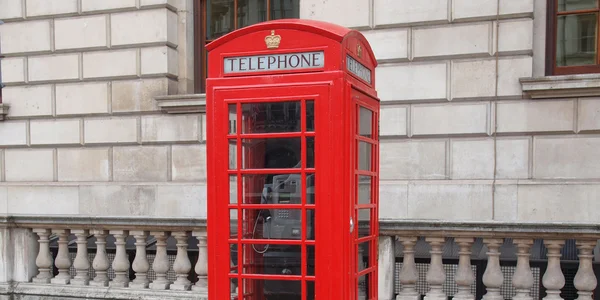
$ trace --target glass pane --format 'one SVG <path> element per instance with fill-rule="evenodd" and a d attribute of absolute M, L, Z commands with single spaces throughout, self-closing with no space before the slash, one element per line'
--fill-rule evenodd
<path fill-rule="evenodd" d="M 357 255 L 358 261 L 358 270 L 359 272 L 369 267 L 369 262 L 371 246 L 371 241 L 366 241 L 368 242 L 361 243 L 359 244 L 357 249 L 358 251 Z"/>
<path fill-rule="evenodd" d="M 271 0 L 271 19 L 295 18 L 299 18 L 299 0 Z"/>
<path fill-rule="evenodd" d="M 255 103 L 242 104 L 242 108 L 243 120 L 244 120 L 242 132 L 245 133 L 263 133 L 286 132 L 300 132 L 300 126 L 301 120 L 300 116 L 301 112 L 301 105 L 299 101 L 294 101 L 292 102 Z"/>
<path fill-rule="evenodd" d="M 243 175 L 243 204 L 301 204 L 302 197 L 301 184 L 301 174 L 257 174 L 255 175 Z"/>
<path fill-rule="evenodd" d="M 372 210 L 370 209 L 358 209 L 359 229 L 358 238 L 369 236 L 371 235 L 371 221 L 372 215 L 371 217 Z"/>
<path fill-rule="evenodd" d="M 238 217 L 238 210 L 236 209 L 230 209 L 230 238 L 234 238 L 234 239 L 238 238 L 238 221 L 237 223 Z"/>
<path fill-rule="evenodd" d="M 315 204 L 315 178 L 316 174 L 307 174 L 306 183 L 307 187 L 306 192 L 307 199 L 306 200 L 306 204 Z"/>
<path fill-rule="evenodd" d="M 365 142 L 360 141 L 358 142 L 359 148 L 359 170 L 371 171 L 371 164 L 372 144 Z"/>
<path fill-rule="evenodd" d="M 229 203 L 231 204 L 235 204 L 239 201 L 237 201 L 238 197 L 238 184 L 237 175 L 230 175 L 229 178 L 229 194 L 230 192 Z"/>
<path fill-rule="evenodd" d="M 296 168 L 301 168 L 301 138 L 280 138 L 258 139 L 246 139 L 242 140 L 243 146 L 243 169 L 266 169 L 277 168 L 281 169 Z"/>
<path fill-rule="evenodd" d="M 237 140 L 233 139 L 229 139 L 229 162 L 228 164 L 229 170 L 233 170 L 237 169 Z"/>
<path fill-rule="evenodd" d="M 307 290 L 305 298 L 305 300 L 314 300 L 315 298 L 315 282 L 313 281 L 307 281 L 306 284 Z"/>
<path fill-rule="evenodd" d="M 583 14 L 581 15 L 567 15 L 558 17 L 557 37 L 556 60 L 557 66 L 572 66 L 591 65 L 596 64 L 597 49 L 596 44 L 597 14 Z"/>
<path fill-rule="evenodd" d="M 358 195 L 358 204 L 371 204 L 371 182 L 372 180 L 370 176 L 359 176 L 359 181 L 358 186 L 359 190 Z"/>
<path fill-rule="evenodd" d="M 238 28 L 241 28 L 250 25 L 265 21 L 267 20 L 266 5 L 266 0 L 238 0 Z"/>
<path fill-rule="evenodd" d="M 237 124 L 236 119 L 237 121 L 236 105 L 234 104 L 230 104 L 228 105 L 229 115 L 229 133 L 231 134 L 235 134 L 237 129 Z"/>
<path fill-rule="evenodd" d="M 244 288 L 248 287 L 252 291 L 256 291 L 261 288 L 263 288 L 265 298 L 260 299 L 279 299 L 294 300 L 301 299 L 301 281 L 279 280 L 253 279 L 243 279 L 244 283 Z M 243 298 L 243 300 L 258 299 L 253 295 L 248 295 L 252 292 L 248 293 L 244 293 L 249 296 Z"/>
<path fill-rule="evenodd" d="M 244 220 L 243 225 L 243 239 L 287 240 L 300 240 L 303 232 L 301 224 L 302 220 L 302 209 L 243 209 L 243 216 Z M 308 225 L 307 232 L 312 233 L 312 227 Z M 313 223 L 311 219 L 307 218 L 310 225 Z M 270 248 L 272 244 L 262 246 L 267 246 Z"/>
<path fill-rule="evenodd" d="M 372 137 L 372 119 L 373 115 L 372 111 L 369 110 L 363 107 L 360 107 L 359 116 L 359 135 L 370 138 Z"/>
<path fill-rule="evenodd" d="M 265 274 L 287 276 L 301 276 L 301 245 L 270 245 L 266 253 L 263 249 L 263 245 L 243 244 L 244 252 L 244 274 Z"/>
<path fill-rule="evenodd" d="M 597 7 L 597 0 L 559 0 L 558 3 L 558 9 L 560 12 L 567 11 L 574 11 L 579 10 L 592 9 Z"/>
<path fill-rule="evenodd" d="M 210 40 L 215 39 L 230 32 L 234 30 L 234 0 L 220 0 L 218 1 L 208 1 L 207 10 L 206 17 L 207 15 L 207 39 Z"/>
<path fill-rule="evenodd" d="M 315 166 L 315 147 L 314 149 L 315 143 L 315 137 L 306 137 L 306 157 L 307 161 L 306 164 L 306 168 L 314 168 Z"/>
<path fill-rule="evenodd" d="M 370 299 L 368 297 L 370 293 L 370 273 L 368 273 L 358 278 L 358 287 L 357 291 L 358 299 Z"/>
<path fill-rule="evenodd" d="M 315 210 L 307 210 L 306 220 L 307 224 L 306 227 L 306 231 L 307 235 L 306 236 L 306 240 L 314 240 L 315 238 L 315 225 L 314 227 L 315 221 Z"/>
<path fill-rule="evenodd" d="M 307 121 L 306 130 L 308 132 L 313 132 L 315 131 L 314 122 L 315 118 L 314 103 L 313 99 L 308 101 L 306 101 L 306 123 Z"/>
<path fill-rule="evenodd" d="M 230 281 L 230 288 L 231 294 L 233 294 L 237 293 L 238 278 L 231 278 Z M 235 298 L 233 295 L 231 299 L 233 299 Z M 236 272 L 231 272 L 234 273 L 238 273 Z"/>
<path fill-rule="evenodd" d="M 308 245 L 306 246 L 307 250 L 307 275 L 310 276 L 315 276 L 315 245 Z"/>

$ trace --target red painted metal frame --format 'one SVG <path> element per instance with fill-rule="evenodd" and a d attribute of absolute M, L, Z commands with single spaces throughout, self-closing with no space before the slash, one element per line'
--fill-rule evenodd
<path fill-rule="evenodd" d="M 261 23 L 235 31 L 207 45 L 209 52 L 209 78 L 207 82 L 207 131 L 209 299 L 230 299 L 230 278 L 238 278 L 240 296 L 244 294 L 241 279 L 302 280 L 302 292 L 306 293 L 306 282 L 314 280 L 316 299 L 357 299 L 357 277 L 367 273 L 371 276 L 368 299 L 377 299 L 378 169 L 378 127 L 379 103 L 375 89 L 375 68 L 377 64 L 372 51 L 364 36 L 357 31 L 324 22 L 288 19 Z M 306 187 L 306 174 L 316 173 L 315 186 L 316 204 L 306 204 L 306 189 L 302 188 L 302 204 L 284 205 L 242 203 L 242 174 L 301 174 L 302 186 Z M 306 240 L 305 228 L 300 240 L 247 239 L 241 236 L 244 217 L 252 217 L 251 213 L 244 215 L 242 211 L 268 208 L 302 209 L 302 224 L 306 224 L 306 211 L 315 211 L 315 240 Z M 238 247 L 238 273 L 231 273 L 229 248 L 230 244 L 245 245 L 260 243 L 302 245 L 302 275 L 286 276 L 242 273 L 244 268 L 252 271 L 253 266 L 244 261 L 243 249 Z M 310 51 L 321 48 L 326 56 L 324 69 L 306 72 L 289 72 L 224 75 L 222 57 L 252 55 L 268 53 L 288 53 Z M 276 101 L 301 101 L 302 131 L 291 133 L 242 133 L 241 103 L 263 103 Z M 302 167 L 293 169 L 243 169 L 241 140 L 272 138 L 278 137 L 301 137 Z M 356 135 L 359 105 L 373 111 L 371 139 Z M 357 205 L 358 174 L 372 176 L 371 205 Z M 359 171 L 356 146 L 359 140 L 369 142 L 372 146 L 371 171 Z M 347 54 L 372 71 L 371 84 L 348 72 L 346 65 Z M 359 273 L 357 261 L 357 243 L 371 240 L 370 267 Z M 358 208 L 371 208 L 371 231 L 367 237 L 358 238 Z M 315 137 L 315 168 L 306 168 L 306 137 Z M 270 34 L 272 29 L 282 37 L 279 49 L 265 52 L 264 37 Z M 315 246 L 315 276 L 306 276 L 306 246 Z M 314 132 L 306 132 L 306 100 L 314 100 Z M 237 176 L 238 202 L 229 205 L 229 175 Z M 235 134 L 229 134 L 229 103 L 237 106 L 237 129 Z M 237 150 L 237 168 L 229 170 L 229 140 L 236 140 Z M 237 236 L 230 236 L 230 209 L 238 210 Z M 260 290 L 255 286 L 251 296 L 242 299 L 262 300 Z M 350 231 L 350 217 L 355 219 L 354 233 Z M 246 151 L 245 155 L 257 154 Z"/>

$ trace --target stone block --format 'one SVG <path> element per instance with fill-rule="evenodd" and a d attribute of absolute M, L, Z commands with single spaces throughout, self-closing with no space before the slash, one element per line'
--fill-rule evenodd
<path fill-rule="evenodd" d="M 156 217 L 188 217 L 205 218 L 207 215 L 206 208 L 207 198 L 205 185 L 158 185 L 156 201 L 152 215 Z"/>
<path fill-rule="evenodd" d="M 206 145 L 172 145 L 172 181 L 206 181 Z"/>
<path fill-rule="evenodd" d="M 90 83 L 58 84 L 56 86 L 56 115 L 62 115 L 91 114 L 99 114 L 108 113 L 108 84 L 105 82 L 94 82 Z"/>
<path fill-rule="evenodd" d="M 370 5 L 368 1 L 358 1 L 349 6 L 346 0 L 331 0 L 327 1 L 315 0 L 304 0 L 300 2 L 300 18 L 325 21 L 341 25 L 347 27 L 368 27 L 369 25 Z"/>
<path fill-rule="evenodd" d="M 6 23 L 0 26 L 0 43 L 2 46 L 2 53 L 5 54 L 26 53 L 37 52 L 46 52 L 51 50 L 50 35 L 50 22 L 47 20 L 41 20 L 37 21 L 18 22 L 10 23 Z"/>
<path fill-rule="evenodd" d="M 496 17 L 498 6 L 498 0 L 481 0 L 477 1 L 467 0 L 453 0 L 452 2 L 453 20 L 462 19 L 471 19 L 475 18 L 486 19 L 492 19 Z M 525 14 L 533 14 L 534 0 L 521 0 L 517 1 L 509 0 L 500 0 L 500 15 Z"/>
<path fill-rule="evenodd" d="M 80 119 L 55 119 L 53 120 L 48 120 L 30 121 L 30 137 L 31 145 L 46 145 L 69 144 L 81 144 L 80 133 Z"/>
<path fill-rule="evenodd" d="M 112 85 L 112 112 L 156 111 L 159 109 L 158 108 L 154 99 L 155 96 L 162 96 L 170 94 L 171 89 L 173 85 L 171 80 L 164 78 L 147 78 L 143 79 L 135 80 L 113 81 Z"/>
<path fill-rule="evenodd" d="M 488 59 L 472 59 L 470 60 L 456 60 L 452 62 L 451 81 L 451 95 L 452 99 L 463 98 L 492 97 L 495 95 L 496 78 L 496 64 L 494 60 Z"/>
<path fill-rule="evenodd" d="M 380 115 L 380 136 L 407 136 L 407 116 L 408 108 L 405 106 L 381 106 Z"/>
<path fill-rule="evenodd" d="M 422 100 L 447 99 L 447 63 L 406 63 L 408 64 L 388 65 L 382 65 L 376 69 L 376 73 L 379 96 L 382 101 L 407 100 Z"/>
<path fill-rule="evenodd" d="M 376 26 L 395 24 L 412 23 L 439 22 L 448 20 L 448 4 L 447 0 L 422 0 L 418 1 L 408 0 L 378 0 L 374 2 L 374 22 Z"/>
<path fill-rule="evenodd" d="M 88 16 L 84 17 L 59 19 L 55 20 L 55 48 L 58 50 L 71 49 L 90 48 L 107 47 L 107 15 L 96 15 L 94 16 Z"/>
<path fill-rule="evenodd" d="M 5 214 L 6 214 L 8 209 L 7 206 L 7 187 L 5 186 L 0 186 L 0 213 Z"/>
<path fill-rule="evenodd" d="M 166 181 L 168 177 L 168 146 L 136 146 L 134 147 L 115 147 L 113 150 L 113 175 L 114 181 L 124 181 L 128 182 L 139 181 Z"/>
<path fill-rule="evenodd" d="M 86 119 L 84 122 L 84 142 L 87 144 L 102 143 L 133 143 L 137 142 L 138 120 L 136 117 L 112 117 L 110 118 L 102 118 Z"/>
<path fill-rule="evenodd" d="M 578 129 L 583 131 L 590 130 L 600 130 L 600 99 L 596 98 L 583 98 L 579 100 L 578 128 Z"/>
<path fill-rule="evenodd" d="M 515 51 L 532 51 L 533 47 L 533 19 L 526 18 L 528 19 L 518 19 L 514 20 L 500 21 L 498 32 L 499 38 L 498 47 L 498 51 L 502 52 Z"/>
<path fill-rule="evenodd" d="M 178 55 L 177 51 L 167 46 L 160 47 L 142 48 L 141 51 L 141 75 L 149 75 L 164 74 L 173 76 L 177 76 L 179 72 L 178 63 Z"/>
<path fill-rule="evenodd" d="M 446 141 L 440 140 L 411 140 L 401 142 L 383 141 L 380 145 L 380 176 L 382 180 L 401 179 L 446 179 Z"/>
<path fill-rule="evenodd" d="M 492 52 L 490 40 L 491 40 L 491 23 L 488 22 L 484 23 L 473 23 L 454 25 L 448 25 L 415 29 L 412 32 L 412 37 L 413 57 L 419 57 L 452 56 L 456 55 L 489 54 Z"/>
<path fill-rule="evenodd" d="M 198 115 L 194 114 L 192 115 L 180 115 L 172 116 L 168 115 L 148 116 L 143 116 L 141 122 L 142 142 L 160 142 L 183 141 L 199 141 L 199 120 Z"/>
<path fill-rule="evenodd" d="M 524 100 L 516 102 L 502 102 L 497 104 L 497 129 L 499 133 L 516 132 L 541 132 L 564 131 L 574 131 L 576 100 L 540 101 L 536 101 Z"/>
<path fill-rule="evenodd" d="M 136 7 L 136 0 L 81 0 L 81 8 L 83 12 L 88 12 L 106 10 L 131 9 Z"/>
<path fill-rule="evenodd" d="M 498 139 L 496 143 L 497 152 L 496 155 L 497 162 L 496 169 L 496 175 L 498 179 L 524 179 L 529 177 L 530 138 L 514 138 Z"/>
<path fill-rule="evenodd" d="M 45 16 L 50 15 L 73 14 L 78 12 L 77 0 L 26 0 L 26 12 L 28 17 Z"/>
<path fill-rule="evenodd" d="M 80 186 L 80 205 L 79 214 L 85 215 L 102 216 L 150 216 L 155 212 L 156 190 L 155 186 L 137 185 L 132 186 L 122 185 L 97 185 L 93 186 Z"/>
<path fill-rule="evenodd" d="M 519 1 L 505 0 L 500 0 L 500 14 L 503 15 L 512 14 L 516 14 L 533 13 L 534 9 L 534 0 L 523 0 Z"/>
<path fill-rule="evenodd" d="M 379 219 L 392 219 L 396 220 L 401 219 L 406 219 L 408 216 L 407 205 L 408 207 L 408 185 L 403 183 L 393 182 L 380 182 L 379 194 L 380 204 Z"/>
<path fill-rule="evenodd" d="M 21 86 L 7 87 L 3 89 L 3 102 L 10 105 L 9 116 L 12 117 L 47 116 L 52 115 L 52 85 L 33 85 L 31 86 Z"/>
<path fill-rule="evenodd" d="M 408 59 L 408 29 L 402 28 L 395 28 L 393 29 L 387 29 L 363 31 L 363 34 L 369 42 L 374 52 L 375 56 L 378 60 L 399 59 Z"/>
<path fill-rule="evenodd" d="M 124 77 L 137 75 L 137 58 L 138 54 L 136 49 L 127 49 L 121 50 L 95 52 L 87 52 L 83 53 L 83 77 L 88 78 Z"/>
<path fill-rule="evenodd" d="M 484 134 L 488 132 L 489 117 L 488 119 L 489 105 L 486 103 L 453 103 L 451 104 L 431 104 L 413 105 L 411 114 L 412 118 L 412 131 L 413 135 L 441 135 L 464 134 Z"/>
<path fill-rule="evenodd" d="M 531 222 L 576 222 L 595 223 L 600 222 L 600 214 L 596 213 L 600 210 L 600 206 L 597 200 L 600 193 L 600 185 L 596 184 L 571 184 L 563 183 L 559 184 L 553 183 L 551 184 L 531 184 L 518 186 L 518 221 Z"/>
<path fill-rule="evenodd" d="M 141 7 L 154 6 L 158 6 L 169 5 L 177 8 L 178 0 L 140 0 L 140 5 Z"/>
<path fill-rule="evenodd" d="M 6 149 L 4 158 L 5 164 L 6 181 L 54 181 L 54 153 L 53 149 L 38 149 L 24 150 L 20 149 L 10 150 Z"/>
<path fill-rule="evenodd" d="M 21 83 L 25 81 L 25 66 L 24 68 L 25 60 L 24 56 L 23 57 L 4 58 L 0 61 L 2 72 L 2 83 Z"/>
<path fill-rule="evenodd" d="M 499 60 L 498 73 L 499 71 L 498 88 L 498 96 L 518 96 L 522 95 L 521 84 L 518 79 L 525 77 L 531 77 L 533 69 L 533 61 L 531 56 L 520 56 L 518 57 L 513 57 L 503 58 Z"/>
<path fill-rule="evenodd" d="M 18 18 L 22 18 L 23 16 L 23 11 L 22 9 L 24 0 L 0 0 L 0 19 L 3 20 L 13 19 Z"/>
<path fill-rule="evenodd" d="M 0 123 L 0 146 L 22 146 L 27 144 L 27 125 L 26 121 L 4 121 Z"/>
<path fill-rule="evenodd" d="M 178 20 L 177 14 L 165 8 L 155 9 L 111 14 L 111 46 L 119 46 L 133 44 L 167 43 L 176 46 L 178 42 L 177 26 Z"/>
<path fill-rule="evenodd" d="M 201 141 L 205 142 L 206 140 L 207 135 L 206 130 L 206 114 L 201 114 L 200 118 L 201 120 Z"/>
<path fill-rule="evenodd" d="M 108 148 L 91 148 L 87 149 L 81 148 L 71 148 L 63 149 L 59 148 L 57 154 L 58 176 L 58 181 L 108 181 L 110 177 L 109 150 Z"/>
<path fill-rule="evenodd" d="M 480 139 L 478 140 L 455 140 L 451 141 L 451 166 L 451 179 L 493 179 L 494 171 L 494 144 L 492 140 L 488 139 Z"/>
<path fill-rule="evenodd" d="M 435 182 L 429 183 L 426 182 L 422 183 L 411 183 L 408 187 L 408 218 L 416 219 L 453 220 L 462 220 L 485 221 L 492 219 L 492 186 L 485 184 L 464 184 L 448 182 L 439 183 Z"/>
<path fill-rule="evenodd" d="M 79 54 L 63 54 L 61 55 L 35 56 L 28 59 L 28 69 L 29 81 L 33 82 L 38 81 L 66 80 L 71 79 L 79 79 Z"/>
<path fill-rule="evenodd" d="M 77 186 L 28 186 L 7 186 L 8 214 L 44 215 L 71 215 L 78 214 L 79 208 L 79 191 Z"/>
<path fill-rule="evenodd" d="M 518 216 L 518 197 L 517 192 L 518 188 L 516 184 L 501 184 L 495 186 L 494 216 L 494 220 L 501 221 L 516 221 Z"/>
<path fill-rule="evenodd" d="M 600 161 L 598 157 L 600 146 L 600 138 L 596 137 L 587 137 L 558 136 L 554 137 L 534 137 L 533 167 L 533 177 L 536 179 L 595 179 L 600 178 Z"/>

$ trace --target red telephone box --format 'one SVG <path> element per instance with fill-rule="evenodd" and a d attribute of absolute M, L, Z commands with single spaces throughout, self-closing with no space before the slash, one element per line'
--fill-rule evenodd
<path fill-rule="evenodd" d="M 370 46 L 362 34 L 357 31 L 324 22 L 286 19 L 261 23 L 235 31 L 208 44 L 207 117 L 209 299 L 268 300 L 284 299 L 321 300 L 377 299 L 378 205 L 379 144 L 378 139 L 379 102 L 375 89 L 374 69 L 377 64 Z"/>

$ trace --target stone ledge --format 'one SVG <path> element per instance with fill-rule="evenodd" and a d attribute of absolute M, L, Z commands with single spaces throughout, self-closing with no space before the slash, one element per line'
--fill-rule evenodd
<path fill-rule="evenodd" d="M 72 229 L 75 227 L 83 229 L 121 229 L 126 228 L 129 230 L 134 230 L 138 229 L 143 230 L 155 229 L 159 228 L 163 231 L 198 231 L 206 228 L 206 219 L 194 218 L 165 218 L 143 217 L 106 217 L 84 216 L 62 216 L 58 215 L 50 216 L 39 216 L 19 215 L 9 216 L 5 215 L 0 217 L 0 227 L 26 227 L 53 228 L 60 229 L 65 228 Z"/>
<path fill-rule="evenodd" d="M 524 93 L 534 99 L 545 98 L 583 97 L 600 96 L 600 74 L 580 74 L 574 75 L 551 76 L 531 78 L 521 78 L 520 82 Z"/>
<path fill-rule="evenodd" d="M 158 107 L 163 111 L 171 114 L 190 113 L 206 113 L 206 94 L 187 94 L 185 95 L 177 95 L 161 96 L 155 97 Z"/>
<path fill-rule="evenodd" d="M 4 104 L 0 103 L 0 121 L 6 120 L 6 116 L 8 115 L 9 107 L 11 107 L 7 104 Z"/>

